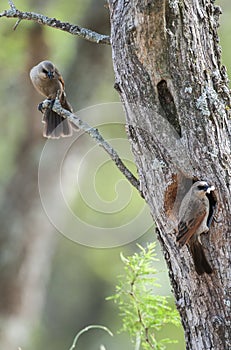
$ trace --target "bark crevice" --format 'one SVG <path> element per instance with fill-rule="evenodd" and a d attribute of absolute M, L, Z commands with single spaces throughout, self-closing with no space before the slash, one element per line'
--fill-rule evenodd
<path fill-rule="evenodd" d="M 164 112 L 164 116 L 169 122 L 173 127 L 179 136 L 181 137 L 181 129 L 178 116 L 177 114 L 177 110 L 175 104 L 174 99 L 167 85 L 167 84 L 166 80 L 162 79 L 157 85 L 157 87 L 158 95 L 161 107 Z"/>

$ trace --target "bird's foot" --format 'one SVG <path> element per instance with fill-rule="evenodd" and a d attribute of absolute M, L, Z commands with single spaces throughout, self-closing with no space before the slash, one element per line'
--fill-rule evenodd
<path fill-rule="evenodd" d="M 43 112 L 47 109 L 50 109 L 51 110 L 54 104 L 55 100 L 55 99 L 47 99 L 38 104 L 38 109 L 41 113 L 45 113 Z"/>

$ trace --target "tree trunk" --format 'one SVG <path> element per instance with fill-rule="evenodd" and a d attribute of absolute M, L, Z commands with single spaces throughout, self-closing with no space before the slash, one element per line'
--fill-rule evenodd
<path fill-rule="evenodd" d="M 187 0 L 183 1 L 163 0 L 150 1 L 146 0 L 110 0 L 109 4 L 111 17 L 112 37 L 112 52 L 116 81 L 115 86 L 121 96 L 126 112 L 127 128 L 140 179 L 143 194 L 158 228 L 158 237 L 162 245 L 169 271 L 170 278 L 185 332 L 187 348 L 191 350 L 206 349 L 230 349 L 231 301 L 231 273 L 230 269 L 231 249 L 230 244 L 231 208 L 231 176 L 230 137 L 231 132 L 229 112 L 230 100 L 226 71 L 221 62 L 217 31 L 220 8 L 214 5 L 212 0 Z M 196 273 L 189 250 L 185 247 L 180 249 L 176 241 L 177 214 L 182 197 L 192 182 L 199 179 L 208 181 L 216 186 L 215 197 L 217 201 L 216 216 L 219 220 L 213 221 L 209 234 L 203 234 L 202 241 L 206 255 L 214 271 L 211 275 L 204 274 L 200 276 Z"/>

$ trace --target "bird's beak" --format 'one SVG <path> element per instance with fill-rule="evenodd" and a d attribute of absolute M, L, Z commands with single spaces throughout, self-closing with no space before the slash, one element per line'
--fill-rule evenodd
<path fill-rule="evenodd" d="M 53 72 L 49 71 L 48 71 L 47 75 L 49 79 L 53 79 L 54 77 Z"/>
<path fill-rule="evenodd" d="M 215 187 L 213 186 L 208 186 L 207 191 L 206 189 L 206 193 L 210 193 L 210 192 L 215 190 Z"/>

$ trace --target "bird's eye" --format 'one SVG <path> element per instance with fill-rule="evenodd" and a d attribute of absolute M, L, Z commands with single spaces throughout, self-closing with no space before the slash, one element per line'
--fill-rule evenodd
<path fill-rule="evenodd" d="M 208 186 L 206 185 L 199 185 L 197 186 L 198 190 L 202 191 L 203 190 L 207 190 L 208 188 Z"/>

